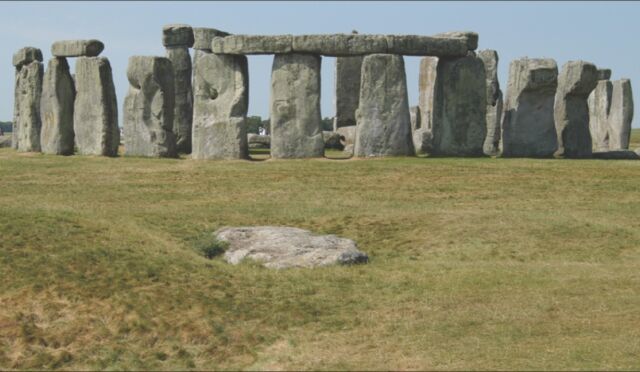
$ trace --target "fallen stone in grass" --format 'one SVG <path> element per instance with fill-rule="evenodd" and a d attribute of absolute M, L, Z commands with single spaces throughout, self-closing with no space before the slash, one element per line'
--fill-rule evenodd
<path fill-rule="evenodd" d="M 267 268 L 281 269 L 295 267 L 310 268 L 337 264 L 346 265 L 364 263 L 368 262 L 367 254 L 357 249 L 356 243 L 352 240 L 332 235 L 316 235 L 306 230 L 291 227 L 258 226 L 254 227 L 229 227 L 220 229 L 214 233 L 216 240 L 229 243 L 223 258 L 228 262 L 235 265 L 247 258 L 259 262 Z"/>
<path fill-rule="evenodd" d="M 640 159 L 640 154 L 637 154 L 638 150 L 634 151 L 628 150 L 616 150 L 612 151 L 593 152 L 592 154 L 593 158 L 597 159 L 618 160 L 635 160 Z"/>

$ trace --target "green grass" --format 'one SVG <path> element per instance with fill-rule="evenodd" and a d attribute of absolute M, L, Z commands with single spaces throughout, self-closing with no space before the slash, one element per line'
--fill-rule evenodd
<path fill-rule="evenodd" d="M 0 150 L 0 369 L 577 369 L 640 369 L 640 200 L 640 161 L 418 158 L 365 160 L 211 161 L 130 158 L 64 157 L 16 153 L 8 148 Z M 368 265 L 275 271 L 250 263 L 234 266 L 202 256 L 202 237 L 224 225 L 291 225 L 355 239 L 371 259 Z"/>

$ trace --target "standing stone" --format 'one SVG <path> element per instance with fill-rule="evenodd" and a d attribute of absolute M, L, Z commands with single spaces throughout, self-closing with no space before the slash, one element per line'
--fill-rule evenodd
<path fill-rule="evenodd" d="M 485 68 L 486 80 L 486 96 L 487 100 L 486 113 L 486 128 L 487 132 L 483 147 L 484 155 L 497 155 L 499 151 L 500 133 L 500 123 L 503 105 L 502 93 L 500 89 L 497 73 L 498 62 L 499 60 L 496 50 L 484 50 L 478 52 L 478 56 L 483 62 Z"/>
<path fill-rule="evenodd" d="M 556 62 L 551 59 L 534 59 L 522 58 L 511 62 L 502 129 L 502 135 L 503 147 L 502 156 L 509 157 L 551 157 L 557 148 L 557 140 L 554 122 L 554 98 L 557 86 L 558 71 Z"/>
<path fill-rule="evenodd" d="M 77 59 L 75 79 L 76 85 L 76 97 L 74 107 L 74 129 L 76 145 L 79 153 L 85 155 L 117 156 L 120 133 L 118 125 L 117 104 L 110 63 L 106 57 L 81 57 Z"/>
<path fill-rule="evenodd" d="M 194 81 L 194 99 L 193 146 L 192 159 L 248 159 L 248 148 L 246 126 L 246 118 L 248 107 L 248 64 L 246 56 L 232 55 L 202 54 L 199 58 Z"/>
<path fill-rule="evenodd" d="M 630 135 L 631 131 L 631 124 L 633 117 L 634 109 L 632 92 L 630 80 L 626 79 L 613 81 L 612 90 L 611 105 L 608 118 L 609 136 L 609 150 L 625 150 L 629 148 Z"/>
<path fill-rule="evenodd" d="M 42 152 L 49 154 L 62 155 L 72 155 L 74 151 L 74 140 L 73 115 L 75 95 L 75 85 L 69 69 L 68 61 L 63 57 L 54 57 L 49 61 L 44 77 L 40 116 L 42 121 L 41 137 L 40 137 Z"/>
<path fill-rule="evenodd" d="M 341 127 L 356 125 L 355 112 L 358 106 L 360 91 L 360 83 L 361 69 L 363 56 L 354 56 L 352 57 L 336 57 L 335 66 L 335 106 L 334 131 Z"/>
<path fill-rule="evenodd" d="M 433 109 L 434 96 L 437 72 L 438 61 L 438 57 L 425 57 L 420 60 L 419 75 L 419 105 L 421 117 L 419 128 L 425 128 L 430 131 L 432 129 Z"/>
<path fill-rule="evenodd" d="M 592 147 L 594 151 L 600 152 L 609 150 L 609 126 L 608 119 L 611 102 L 612 84 L 609 80 L 611 74 L 611 70 L 598 69 L 598 81 L 596 86 L 589 96 L 587 101 L 589 110 L 589 127 L 592 140 Z"/>
<path fill-rule="evenodd" d="M 129 90 L 124 102 L 123 118 L 125 155 L 130 156 L 165 157 L 177 157 L 175 133 L 171 132 L 173 128 L 174 104 L 174 85 L 173 66 L 169 59 L 161 57 L 134 56 L 129 58 L 127 74 L 130 85 Z"/>
<path fill-rule="evenodd" d="M 438 156 L 483 156 L 483 146 L 486 135 L 486 103 L 487 105 L 485 71 L 483 61 L 474 55 L 469 55 L 465 57 L 454 59 L 439 59 L 437 68 L 435 88 L 433 100 L 432 125 L 433 146 L 432 154 Z"/>
<path fill-rule="evenodd" d="M 582 61 L 569 61 L 562 68 L 558 81 L 558 89 L 555 97 L 554 112 L 554 117 L 558 141 L 558 148 L 554 156 L 572 158 L 587 158 L 592 156 L 592 143 L 589 128 L 589 111 L 586 99 L 597 84 L 597 70 L 595 65 Z"/>
<path fill-rule="evenodd" d="M 192 28 L 187 25 L 167 25 L 163 27 L 163 43 L 166 48 L 166 56 L 172 62 L 175 85 L 174 93 L 175 95 L 174 103 L 175 101 L 173 120 L 173 132 L 176 137 L 178 152 L 185 153 L 190 153 L 191 149 L 193 108 L 192 83 L 192 61 L 189 53 L 189 49 L 194 43 L 194 36 Z"/>
<path fill-rule="evenodd" d="M 320 96 L 320 76 L 321 56 L 308 54 L 276 54 L 273 63 L 271 79 L 270 115 L 271 135 L 271 158 L 299 158 L 322 157 L 324 153 L 324 144 L 321 127 Z"/>
<path fill-rule="evenodd" d="M 26 47 L 15 53 L 13 57 L 13 64 L 16 68 L 15 78 L 14 113 L 12 140 L 12 147 L 22 152 L 38 152 L 41 150 L 40 141 L 41 121 L 40 114 L 40 109 L 43 79 L 43 74 L 42 53 L 38 48 Z"/>
<path fill-rule="evenodd" d="M 359 157 L 384 156 L 405 156 L 414 155 L 415 151 L 413 146 L 404 61 L 402 56 L 387 54 L 373 54 L 365 57 L 363 61 L 359 104 L 356 114 L 357 123 L 354 156 Z"/>

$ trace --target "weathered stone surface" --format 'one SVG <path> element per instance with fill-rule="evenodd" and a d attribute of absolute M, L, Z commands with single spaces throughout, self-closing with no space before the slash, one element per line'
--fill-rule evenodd
<path fill-rule="evenodd" d="M 609 80 L 611 76 L 612 72 L 611 69 L 598 69 L 597 72 L 597 80 Z"/>
<path fill-rule="evenodd" d="M 433 152 L 433 135 L 431 131 L 426 128 L 419 128 L 412 132 L 412 138 L 414 147 L 417 154 L 428 154 Z"/>
<path fill-rule="evenodd" d="M 554 122 L 554 98 L 557 86 L 558 70 L 556 62 L 551 59 L 534 59 L 522 58 L 511 62 L 502 128 L 502 139 L 503 147 L 502 156 L 509 157 L 551 157 L 557 148 L 557 139 Z"/>
<path fill-rule="evenodd" d="M 248 148 L 246 126 L 246 116 L 248 108 L 249 81 L 247 57 L 243 56 L 208 54 L 202 54 L 197 62 L 194 78 L 194 112 L 192 140 L 193 144 L 192 159 L 248 159 Z"/>
<path fill-rule="evenodd" d="M 590 94 L 587 101 L 589 110 L 589 127 L 592 140 L 592 147 L 594 151 L 607 151 L 609 148 L 609 124 L 608 119 L 611 102 L 612 84 L 609 80 L 599 80 L 595 88 Z"/>
<path fill-rule="evenodd" d="M 268 54 L 291 53 L 293 37 L 292 35 L 272 35 L 268 36 L 260 35 L 230 35 L 225 37 L 214 37 L 211 46 L 212 53 L 225 54 Z"/>
<path fill-rule="evenodd" d="M 500 90 L 498 96 L 495 106 L 488 105 L 486 113 L 487 133 L 483 147 L 483 151 L 485 155 L 493 156 L 500 154 L 501 124 L 503 113 L 503 98 L 502 93 Z"/>
<path fill-rule="evenodd" d="M 108 58 L 103 57 L 79 57 L 76 63 L 75 81 L 76 85 L 76 97 L 74 107 L 74 129 L 76 146 L 80 154 L 85 155 L 117 156 L 120 132 L 118 125 L 117 103 L 111 68 Z"/>
<path fill-rule="evenodd" d="M 593 152 L 592 157 L 596 159 L 615 160 L 636 160 L 640 159 L 640 155 L 636 151 L 626 150 L 616 150 L 614 151 L 599 151 Z"/>
<path fill-rule="evenodd" d="M 343 152 L 349 155 L 353 156 L 355 147 L 354 144 L 347 144 L 344 149 Z"/>
<path fill-rule="evenodd" d="M 435 37 L 444 38 L 460 38 L 465 40 L 466 42 L 467 49 L 472 51 L 478 49 L 479 34 L 475 32 L 467 31 L 453 31 L 449 32 L 440 33 L 433 36 Z"/>
<path fill-rule="evenodd" d="M 356 124 L 355 117 L 355 112 L 358 106 L 360 90 L 360 83 L 362 60 L 363 56 L 353 56 L 351 57 L 337 57 L 335 63 L 335 92 L 334 101 L 335 107 L 334 130 L 347 126 L 353 126 Z"/>
<path fill-rule="evenodd" d="M 357 123 L 354 156 L 359 157 L 384 156 L 405 156 L 414 155 L 407 91 L 404 61 L 402 56 L 386 54 L 374 54 L 365 56 L 362 67 L 361 84 L 359 104 L 356 115 Z"/>
<path fill-rule="evenodd" d="M 410 109 L 410 118 L 411 128 L 412 132 L 417 129 L 420 128 L 420 111 L 419 106 L 411 106 Z"/>
<path fill-rule="evenodd" d="M 315 55 L 299 54 L 278 54 L 274 57 L 271 80 L 270 114 L 271 158 L 297 158 L 322 157 L 324 153 L 324 143 L 321 128 L 320 95 L 320 74 L 321 58 Z"/>
<path fill-rule="evenodd" d="M 483 156 L 483 146 L 486 135 L 486 84 L 484 64 L 480 58 L 471 55 L 455 59 L 439 59 L 437 69 L 433 104 L 432 143 L 432 154 L 438 156 Z"/>
<path fill-rule="evenodd" d="M 419 75 L 419 96 L 420 122 L 416 129 L 419 128 L 423 128 L 428 131 L 432 130 L 434 97 L 438 62 L 438 57 L 425 57 L 420 60 Z"/>
<path fill-rule="evenodd" d="M 200 50 L 211 51 L 211 47 L 212 43 L 214 37 L 222 37 L 230 35 L 229 33 L 212 28 L 193 28 L 193 34 L 194 38 L 193 49 Z"/>
<path fill-rule="evenodd" d="M 359 55 L 371 53 L 385 53 L 387 50 L 387 38 L 383 35 L 366 35 L 352 34 L 305 35 L 292 36 L 292 50 L 296 53 L 311 53 L 332 56 L 355 55 Z"/>
<path fill-rule="evenodd" d="M 175 90 L 173 124 L 173 132 L 176 138 L 177 151 L 183 153 L 190 153 L 191 151 L 193 108 L 192 81 L 192 63 L 188 48 L 184 47 L 168 47 L 166 51 L 167 58 L 172 62 L 175 85 Z"/>
<path fill-rule="evenodd" d="M 182 24 L 171 24 L 163 26 L 162 34 L 162 42 L 165 47 L 176 47 L 180 46 L 190 48 L 194 43 L 194 35 L 193 30 L 190 25 Z"/>
<path fill-rule="evenodd" d="M 12 62 L 14 66 L 18 69 L 24 65 L 29 64 L 35 61 L 42 62 L 43 60 L 42 53 L 40 49 L 32 47 L 26 47 L 19 50 L 13 55 Z"/>
<path fill-rule="evenodd" d="M 555 96 L 554 117 L 558 140 L 558 148 L 554 156 L 572 158 L 587 158 L 592 156 L 592 143 L 589 128 L 589 113 L 587 99 L 590 93 L 595 87 L 597 83 L 597 69 L 595 65 L 582 61 L 569 61 L 563 66 L 558 79 L 558 89 Z"/>
<path fill-rule="evenodd" d="M 323 131 L 324 148 L 329 149 L 334 149 L 342 151 L 344 148 L 344 136 L 343 136 L 336 132 L 328 131 Z"/>
<path fill-rule="evenodd" d="M 486 80 L 486 96 L 487 100 L 486 117 L 486 126 L 487 132 L 483 147 L 484 155 L 497 155 L 499 151 L 500 133 L 501 133 L 500 124 L 502 113 L 503 104 L 502 99 L 502 93 L 500 89 L 497 73 L 499 59 L 496 50 L 485 50 L 477 52 L 477 56 L 482 60 L 485 68 Z"/>
<path fill-rule="evenodd" d="M 364 263 L 368 262 L 368 257 L 365 253 L 358 250 L 356 243 L 352 240 L 332 235 L 316 235 L 306 230 L 291 227 L 258 226 L 254 227 L 235 227 L 223 228 L 213 233 L 219 241 L 226 241 L 229 245 L 224 255 L 224 259 L 228 262 L 235 265 L 246 259 L 254 260 L 262 263 L 266 268 L 281 269 L 293 267 L 307 268 L 318 267 L 337 264 L 346 265 Z"/>
<path fill-rule="evenodd" d="M 612 92 L 611 103 L 608 120 L 609 136 L 609 150 L 628 150 L 631 130 L 631 124 L 634 112 L 633 98 L 630 80 L 626 79 L 621 80 L 617 80 L 612 83 Z"/>
<path fill-rule="evenodd" d="M 73 115 L 75 95 L 75 84 L 71 75 L 68 63 L 66 59 L 62 57 L 54 57 L 48 63 L 47 69 L 44 76 L 43 88 L 41 100 L 40 114 L 42 122 L 41 135 L 40 134 L 41 149 L 43 153 L 59 155 L 70 155 L 74 153 L 74 142 Z"/>
<path fill-rule="evenodd" d="M 128 63 L 127 76 L 130 85 L 128 93 L 124 100 L 123 119 L 125 155 L 130 156 L 161 157 L 177 157 L 175 133 L 171 132 L 173 128 L 174 104 L 174 79 L 172 63 L 169 59 L 161 57 L 143 56 L 131 56 Z"/>
<path fill-rule="evenodd" d="M 307 53 L 331 56 L 351 56 L 380 53 L 422 56 L 460 57 L 467 55 L 469 39 L 465 37 L 436 37 L 416 35 L 376 35 L 354 34 L 334 34 L 330 35 L 233 35 L 225 37 L 217 37 L 213 39 L 211 48 L 214 53 L 235 54 L 262 54 Z"/>
<path fill-rule="evenodd" d="M 415 56 L 428 56 L 449 57 L 451 58 L 464 56 L 467 52 L 467 40 L 463 38 L 432 37 L 428 36 L 412 35 L 389 35 L 387 38 L 387 45 L 388 43 L 387 53 L 392 54 Z"/>
<path fill-rule="evenodd" d="M 269 135 L 262 135 L 251 133 L 247 135 L 248 141 L 248 143 L 250 148 L 270 148 L 270 143 L 271 143 Z"/>
<path fill-rule="evenodd" d="M 90 57 L 97 57 L 104 49 L 104 45 L 101 41 L 93 39 L 88 40 L 68 40 L 53 42 L 51 49 L 52 56 L 63 57 L 79 57 L 83 56 Z"/>
<path fill-rule="evenodd" d="M 345 145 L 353 144 L 355 143 L 356 131 L 356 125 L 351 125 L 353 126 L 348 126 L 337 128 L 336 132 L 343 136 Z"/>
<path fill-rule="evenodd" d="M 12 142 L 12 147 L 22 152 L 39 152 L 41 149 L 40 142 L 41 122 L 40 111 L 43 77 L 43 64 L 37 60 L 33 60 L 27 64 L 23 62 L 17 64 L 16 71 L 15 91 L 14 100 L 14 112 Z"/>

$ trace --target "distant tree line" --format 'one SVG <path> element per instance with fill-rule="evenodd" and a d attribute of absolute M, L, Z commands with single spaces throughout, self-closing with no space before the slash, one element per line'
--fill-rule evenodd
<path fill-rule="evenodd" d="M 270 128 L 270 123 L 268 118 L 263 120 L 260 116 L 248 116 L 247 119 L 247 133 L 253 133 L 258 134 L 263 127 L 268 135 L 269 134 Z M 333 131 L 333 117 L 325 117 L 321 122 L 323 131 Z"/>
<path fill-rule="evenodd" d="M 12 122 L 0 122 L 0 129 L 4 132 L 12 132 Z"/>

